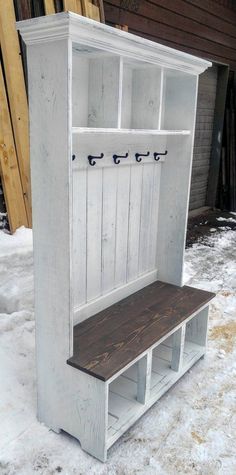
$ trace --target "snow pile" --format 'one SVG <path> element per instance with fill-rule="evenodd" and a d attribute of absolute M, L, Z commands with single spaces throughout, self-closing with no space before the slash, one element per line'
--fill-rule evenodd
<path fill-rule="evenodd" d="M 13 313 L 25 309 L 32 312 L 33 308 L 33 268 L 32 245 L 32 231 L 23 227 L 17 230 L 13 236 L 0 231 L 0 313 Z"/>
<path fill-rule="evenodd" d="M 222 221 L 232 223 L 236 223 L 236 219 L 231 217 L 227 218 L 222 217 L 218 217 L 217 219 L 216 217 L 217 221 Z M 233 214 L 232 212 L 231 214 Z"/>
<path fill-rule="evenodd" d="M 229 230 L 212 234 L 204 244 L 196 244 L 186 252 L 185 280 L 187 284 L 219 293 L 211 308 L 208 356 L 199 362 L 130 430 L 115 445 L 110 451 L 107 464 L 103 465 L 82 451 L 78 442 L 66 434 L 55 434 L 36 420 L 36 402 L 34 345 L 32 243 L 31 231 L 21 228 L 12 236 L 0 232 L 0 378 L 1 384 L 0 403 L 0 423 L 1 427 L 0 450 L 0 475 L 55 475 L 59 473 L 67 475 L 171 475 L 177 474 L 196 475 L 236 475 L 236 415 L 235 411 L 236 399 L 236 261 L 235 231 Z"/>

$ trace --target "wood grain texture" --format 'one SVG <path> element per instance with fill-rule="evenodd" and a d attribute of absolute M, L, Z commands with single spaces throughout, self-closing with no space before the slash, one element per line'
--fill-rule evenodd
<path fill-rule="evenodd" d="M 41 0 L 31 0 L 32 5 L 33 9 L 33 16 L 36 17 L 43 16 L 45 12 L 44 13 L 44 8 L 43 1 Z"/>
<path fill-rule="evenodd" d="M 79 0 L 63 0 L 63 9 L 66 11 L 70 11 L 74 12 L 78 14 L 82 14 L 82 10 L 81 1 Z"/>
<path fill-rule="evenodd" d="M 82 5 L 82 9 L 83 15 L 94 20 L 99 21 L 100 21 L 100 14 L 99 7 L 93 4 L 91 1 L 87 0 L 81 0 Z"/>
<path fill-rule="evenodd" d="M 27 227 L 28 223 L 27 218 L 22 187 L 20 177 L 12 129 L 5 87 L 1 64 L 0 67 L 0 105 L 1 103 L 0 112 L 0 170 L 4 192 L 4 196 L 7 209 L 10 228 L 11 232 L 13 232 L 19 227 L 23 225 Z"/>
<path fill-rule="evenodd" d="M 235 41 L 236 35 L 235 11 L 229 9 L 223 6 L 219 5 L 214 1 L 182 0 L 174 0 L 142 1 L 135 2 L 131 1 L 108 0 L 104 2 L 106 22 L 113 25 L 119 23 L 128 25 L 130 32 L 134 33 L 175 48 L 220 62 L 229 63 L 234 70 L 236 69 L 236 45 Z"/>
<path fill-rule="evenodd" d="M 55 14 L 56 12 L 54 2 L 54 0 L 44 0 L 44 5 L 45 13 L 46 15 Z"/>
<path fill-rule="evenodd" d="M 16 17 L 16 21 L 28 19 L 33 17 L 32 5 L 31 0 L 14 0 L 14 5 Z"/>
<path fill-rule="evenodd" d="M 71 79 L 71 50 L 66 39 L 57 43 L 53 42 L 43 45 L 32 46 L 27 48 L 29 83 L 31 150 L 34 233 L 35 299 L 36 340 L 38 390 L 38 418 L 52 427 L 61 428 L 61 412 L 57 410 L 62 405 L 59 387 L 63 388 L 58 381 L 66 381 L 65 361 L 72 353 L 72 288 L 71 281 L 72 277 L 71 252 L 72 231 L 70 221 L 70 210 L 72 201 L 71 172 L 71 145 L 69 137 L 71 122 L 67 112 L 69 105 L 68 93 Z M 62 310 L 61 318 L 57 322 L 57 338 L 52 338 L 52 326 L 57 318 L 55 312 L 59 306 Z M 55 120 L 57 124 L 55 135 L 50 129 Z M 45 359 L 48 355 L 50 362 L 45 371 Z M 45 201 L 48 205 L 45 213 Z M 59 188 L 60 194 L 56 195 Z M 56 57 L 56 61 L 51 60 Z"/>
<path fill-rule="evenodd" d="M 67 363 L 100 379 L 106 381 L 142 353 L 199 309 L 205 305 L 213 298 L 215 294 L 186 286 L 180 287 L 158 281 L 136 293 L 74 327 L 74 353 Z"/>
<path fill-rule="evenodd" d="M 28 106 L 26 92 L 23 69 L 20 53 L 20 48 L 17 30 L 15 24 L 15 17 L 14 6 L 12 0 L 0 0 L 0 40 L 7 86 L 7 89 L 12 121 L 17 154 L 27 216 L 28 224 L 30 227 L 32 223 L 31 210 L 30 170 L 29 145 L 29 129 Z"/>

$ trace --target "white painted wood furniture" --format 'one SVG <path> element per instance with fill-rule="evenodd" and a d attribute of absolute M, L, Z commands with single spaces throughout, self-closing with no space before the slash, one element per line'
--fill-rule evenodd
<path fill-rule="evenodd" d="M 186 292 L 181 288 L 196 108 L 198 75 L 210 66 L 209 62 L 146 40 L 72 13 L 63 13 L 17 23 L 27 47 L 30 116 L 31 169 L 32 179 L 35 282 L 36 350 L 37 356 L 38 418 L 56 431 L 65 430 L 80 440 L 82 448 L 99 459 L 105 462 L 108 448 L 195 362 L 205 353 L 206 345 L 208 305 L 212 295 L 208 293 L 192 311 L 174 316 L 164 334 L 146 327 L 144 341 L 140 337 L 119 352 L 120 368 L 110 365 L 110 349 L 103 360 L 81 363 L 85 351 L 94 356 L 99 330 L 93 324 L 96 314 L 136 292 L 132 299 L 140 299 L 144 288 L 158 280 L 175 286 L 167 287 L 174 292 Z M 104 347 L 111 344 L 107 327 L 103 325 Z M 82 340 L 76 339 L 87 325 L 92 327 Z M 132 317 L 137 336 L 140 323 L 136 314 Z M 149 345 L 145 337 L 153 333 L 156 340 Z M 162 284 L 156 290 L 157 298 L 162 297 Z M 114 338 L 123 329 L 114 329 Z M 128 301 L 120 304 L 127 310 Z M 150 316 L 147 300 L 145 312 Z M 153 318 L 158 316 L 158 307 Z"/>

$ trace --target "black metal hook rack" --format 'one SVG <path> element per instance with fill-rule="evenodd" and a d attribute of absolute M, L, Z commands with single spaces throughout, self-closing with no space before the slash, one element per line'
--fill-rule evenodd
<path fill-rule="evenodd" d="M 96 156 L 94 155 L 88 155 L 87 160 L 88 158 L 89 163 L 92 167 L 96 165 L 96 160 L 100 160 L 104 157 L 104 153 L 100 153 L 102 154 Z M 121 160 L 119 159 L 124 158 L 128 158 L 129 154 L 130 153 L 126 152 L 125 155 L 120 155 L 114 154 L 112 158 L 113 158 L 113 160 L 116 165 L 120 164 Z M 135 153 L 135 158 L 136 162 L 140 163 L 141 162 L 143 157 L 149 157 L 150 155 L 150 151 L 145 152 L 147 153 Z M 160 160 L 161 156 L 165 156 L 169 153 L 166 149 L 165 152 L 154 152 L 153 155 L 154 160 L 158 162 Z M 76 160 L 76 156 L 74 153 L 72 156 L 72 161 Z"/>

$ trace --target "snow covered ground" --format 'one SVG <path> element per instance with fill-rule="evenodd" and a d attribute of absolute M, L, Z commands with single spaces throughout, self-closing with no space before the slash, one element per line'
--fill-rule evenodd
<path fill-rule="evenodd" d="M 208 356 L 199 362 L 130 430 L 110 450 L 107 464 L 100 463 L 82 451 L 78 442 L 64 433 L 57 435 L 36 420 L 36 400 L 34 346 L 32 231 L 21 228 L 12 237 L 0 231 L 0 475 L 50 475 L 60 473 L 68 475 L 129 475 L 137 474 L 164 475 L 187 474 L 215 475 L 219 474 L 236 475 L 236 232 L 226 228 L 209 236 L 204 243 L 196 244 L 186 251 L 186 280 L 190 285 L 217 292 L 217 297 L 211 307 Z"/>

